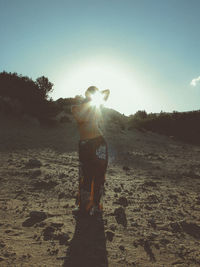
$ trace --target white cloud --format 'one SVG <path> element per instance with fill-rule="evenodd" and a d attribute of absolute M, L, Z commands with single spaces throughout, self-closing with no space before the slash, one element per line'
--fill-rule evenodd
<path fill-rule="evenodd" d="M 198 77 L 193 79 L 190 84 L 191 85 L 195 87 L 199 82 L 200 84 L 200 76 Z"/>

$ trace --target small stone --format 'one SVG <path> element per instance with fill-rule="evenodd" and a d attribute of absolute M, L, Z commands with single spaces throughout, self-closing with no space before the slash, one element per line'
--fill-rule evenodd
<path fill-rule="evenodd" d="M 120 193 L 122 191 L 121 188 L 122 187 L 115 187 L 114 190 L 115 193 Z"/>
<path fill-rule="evenodd" d="M 110 241 L 112 241 L 115 234 L 113 231 L 109 230 L 108 230 L 104 233 L 106 233 L 106 238 Z"/>
<path fill-rule="evenodd" d="M 138 227 L 139 226 L 137 222 L 132 222 L 131 225 L 133 227 Z"/>
<path fill-rule="evenodd" d="M 120 207 L 118 208 L 116 208 L 114 212 L 114 215 L 116 220 L 118 224 L 122 224 L 125 228 L 127 225 L 127 221 L 125 212 L 124 208 Z"/>
<path fill-rule="evenodd" d="M 45 241 L 53 239 L 55 228 L 54 228 L 50 226 L 49 226 L 45 228 L 43 232 L 44 239 Z"/>
<path fill-rule="evenodd" d="M 145 183 L 141 186 L 153 187 L 157 187 L 157 184 L 155 182 L 151 181 L 148 181 L 144 182 Z"/>
<path fill-rule="evenodd" d="M 59 184 L 55 181 L 45 181 L 41 180 L 43 181 L 38 181 L 33 184 L 34 187 L 39 190 L 48 190 L 56 186 L 57 185 Z"/>
<path fill-rule="evenodd" d="M 148 222 L 155 230 L 157 226 L 155 220 L 153 218 L 149 218 L 151 219 L 148 219 Z"/>
<path fill-rule="evenodd" d="M 51 226 L 56 228 L 60 228 L 65 224 L 63 223 L 59 223 L 53 222 L 52 221 Z"/>
<path fill-rule="evenodd" d="M 35 171 L 31 172 L 30 176 L 32 177 L 30 178 L 35 178 L 41 175 L 42 174 L 41 170 L 37 169 L 39 170 L 33 170 Z"/>
<path fill-rule="evenodd" d="M 158 197 L 154 194 L 150 194 L 149 196 L 148 194 L 147 201 L 150 203 L 154 203 L 154 204 L 159 202 Z"/>
<path fill-rule="evenodd" d="M 58 196 L 59 199 L 67 197 L 66 196 L 64 192 L 63 192 L 61 192 Z"/>
<path fill-rule="evenodd" d="M 179 223 L 181 224 L 180 225 L 185 233 L 186 233 L 197 239 L 200 239 L 200 225 L 199 227 L 196 223 L 183 221 Z"/>
<path fill-rule="evenodd" d="M 151 206 L 147 205 L 146 204 L 144 208 L 148 210 L 152 210 L 153 208 Z"/>
<path fill-rule="evenodd" d="M 117 229 L 117 225 L 115 224 L 111 224 L 109 228 L 112 230 L 110 231 L 115 231 Z"/>
<path fill-rule="evenodd" d="M 120 245 L 119 248 L 122 252 L 123 251 L 125 250 L 125 247 L 122 245 Z"/>
<path fill-rule="evenodd" d="M 123 170 L 128 171 L 130 170 L 130 168 L 126 166 L 123 166 Z"/>
<path fill-rule="evenodd" d="M 69 241 L 70 237 L 67 233 L 61 233 L 57 235 L 54 239 L 59 240 L 59 244 L 61 245 L 64 245 L 68 244 L 68 239 Z"/>
<path fill-rule="evenodd" d="M 118 204 L 123 206 L 126 207 L 128 206 L 128 201 L 126 197 L 122 196 L 123 197 L 120 197 L 117 201 Z"/>
<path fill-rule="evenodd" d="M 171 242 L 167 239 L 166 238 L 162 238 L 160 241 L 161 244 L 166 245 Z"/>
<path fill-rule="evenodd" d="M 172 227 L 172 232 L 174 233 L 181 232 L 181 228 L 179 223 L 177 222 L 172 222 L 171 224 L 170 222 L 171 229 Z"/>
<path fill-rule="evenodd" d="M 46 219 L 47 217 L 46 213 L 42 211 L 31 211 L 29 215 L 30 217 L 22 223 L 22 226 L 26 227 L 30 227 L 37 223 L 38 223 Z"/>
<path fill-rule="evenodd" d="M 38 166 L 38 168 L 42 166 L 42 163 L 37 159 L 29 159 L 28 163 L 27 161 L 25 165 L 27 168 L 37 168 Z"/>

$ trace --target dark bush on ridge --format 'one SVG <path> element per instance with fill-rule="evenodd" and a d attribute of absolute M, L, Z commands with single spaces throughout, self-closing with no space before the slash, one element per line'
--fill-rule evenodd
<path fill-rule="evenodd" d="M 58 112 L 58 110 L 52 99 L 48 100 L 48 93 L 52 91 L 53 85 L 47 78 L 43 76 L 39 78 L 35 81 L 26 76 L 19 75 L 16 73 L 8 73 L 4 71 L 0 73 L 0 110 L 7 114 L 10 113 L 15 115 L 16 111 L 15 110 L 15 105 L 11 103 L 17 103 L 18 105 L 17 113 L 26 114 L 36 117 L 40 120 L 44 120 L 53 116 Z"/>
<path fill-rule="evenodd" d="M 178 112 L 174 111 L 173 113 L 169 113 L 161 112 L 158 114 L 154 114 L 152 113 L 144 115 L 144 112 L 138 111 L 135 115 L 131 115 L 130 118 L 129 125 L 130 125 L 129 129 L 135 128 L 148 130 L 169 136 L 172 136 L 183 141 L 189 142 L 191 143 L 200 144 L 200 110 L 195 111 L 185 112 Z"/>

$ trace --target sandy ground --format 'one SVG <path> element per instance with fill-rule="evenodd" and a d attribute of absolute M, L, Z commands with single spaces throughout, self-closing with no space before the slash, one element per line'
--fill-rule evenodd
<path fill-rule="evenodd" d="M 105 134 L 109 147 L 109 163 L 106 180 L 106 193 L 104 201 L 104 212 L 102 217 L 76 217 L 72 215 L 78 183 L 78 157 L 77 150 L 78 134 L 74 123 L 68 123 L 56 128 L 41 127 L 33 122 L 17 122 L 1 118 L 0 139 L 0 266 L 37 266 L 45 266 L 49 267 L 64 266 L 96 267 L 155 266 L 200 266 L 200 147 L 182 143 L 166 137 L 151 133 L 135 131 L 122 130 L 116 125 L 106 126 Z"/>

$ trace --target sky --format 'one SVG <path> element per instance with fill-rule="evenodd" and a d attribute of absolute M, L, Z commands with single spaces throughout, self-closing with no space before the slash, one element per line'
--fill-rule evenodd
<path fill-rule="evenodd" d="M 0 71 L 15 72 L 29 77 L 34 80 L 44 74 L 54 85 L 54 90 L 50 96 L 55 100 L 59 98 L 73 97 L 77 95 L 84 95 L 85 90 L 91 85 L 95 85 L 101 90 L 110 89 L 111 93 L 108 101 L 107 106 L 113 108 L 126 115 L 134 114 L 138 110 L 145 110 L 149 112 L 163 112 L 200 110 L 200 17 L 200 0 L 194 0 L 0 0 Z"/>

